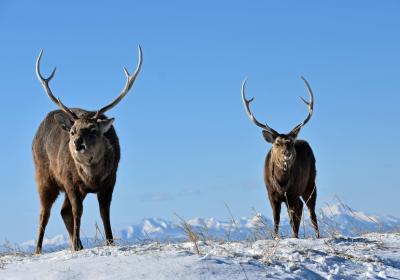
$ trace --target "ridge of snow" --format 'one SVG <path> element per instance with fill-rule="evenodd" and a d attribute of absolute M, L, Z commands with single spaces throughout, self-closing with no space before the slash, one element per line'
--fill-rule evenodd
<path fill-rule="evenodd" d="M 351 238 L 341 236 L 317 239 L 308 238 L 304 239 L 289 238 L 277 240 L 268 240 L 232 242 L 209 241 L 198 243 L 199 255 L 195 254 L 192 242 L 162 244 L 155 242 L 147 244 L 104 246 L 89 248 L 76 252 L 65 250 L 38 255 L 9 253 L 0 255 L 0 279 L 7 279 L 103 279 L 172 279 L 176 280 L 191 279 L 215 279 L 219 280 L 232 279 L 387 279 L 400 279 L 400 234 L 373 233 Z"/>

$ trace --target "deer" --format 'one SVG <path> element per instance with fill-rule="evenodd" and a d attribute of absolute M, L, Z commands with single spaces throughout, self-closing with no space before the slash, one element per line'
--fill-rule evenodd
<path fill-rule="evenodd" d="M 35 172 L 35 178 L 41 206 L 36 250 L 36 254 L 42 253 L 42 244 L 45 231 L 53 204 L 61 192 L 65 193 L 64 201 L 61 208 L 61 215 L 69 236 L 73 252 L 83 249 L 82 243 L 80 239 L 80 227 L 83 210 L 83 202 L 87 194 L 92 193 L 97 195 L 100 213 L 104 228 L 106 242 L 110 245 L 114 244 L 110 220 L 110 208 L 114 186 L 116 182 L 116 174 L 120 157 L 119 139 L 113 126 L 114 118 L 108 118 L 104 114 L 115 106 L 125 97 L 132 87 L 142 66 L 142 49 L 138 45 L 139 61 L 132 76 L 124 66 L 126 82 L 124 87 L 116 99 L 107 105 L 96 111 L 90 111 L 78 108 L 70 108 L 63 104 L 60 99 L 55 97 L 50 88 L 49 83 L 55 75 L 56 67 L 46 79 L 41 73 L 40 67 L 43 51 L 42 49 L 36 61 L 36 75 L 48 97 L 60 109 L 49 112 L 37 130 L 32 143 L 32 150 Z"/>
<path fill-rule="evenodd" d="M 279 133 L 266 123 L 262 123 L 257 120 L 250 109 L 250 104 L 255 98 L 246 99 L 245 91 L 246 85 L 246 79 L 243 81 L 241 93 L 243 102 L 247 115 L 254 124 L 262 129 L 262 134 L 265 140 L 272 145 L 266 157 L 264 167 L 264 180 L 273 214 L 274 227 L 273 238 L 279 238 L 279 229 L 281 206 L 282 203 L 286 204 L 289 216 L 293 237 L 298 238 L 299 227 L 303 210 L 303 205 L 302 198 L 308 208 L 310 215 L 310 219 L 317 238 L 320 237 L 315 209 L 317 196 L 316 183 L 316 166 L 314 154 L 308 142 L 304 140 L 297 139 L 301 128 L 307 124 L 313 114 L 314 100 L 314 96 L 310 86 L 305 78 L 301 77 L 306 87 L 309 94 L 310 100 L 306 101 L 304 98 L 300 97 L 303 102 L 308 106 L 308 114 L 306 118 L 292 129 L 289 133 L 285 134 Z"/>

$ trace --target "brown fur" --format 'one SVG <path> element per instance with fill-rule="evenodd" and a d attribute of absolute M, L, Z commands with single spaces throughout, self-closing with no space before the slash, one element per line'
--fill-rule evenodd
<path fill-rule="evenodd" d="M 265 161 L 264 178 L 273 212 L 274 224 L 274 236 L 278 237 L 281 207 L 283 201 L 287 207 L 294 237 L 298 237 L 298 233 L 303 209 L 303 203 L 300 197 L 305 201 L 310 213 L 311 221 L 316 233 L 319 238 L 319 233 L 315 210 L 317 192 L 315 182 L 316 174 L 315 159 L 311 148 L 307 142 L 302 140 L 296 140 L 301 129 L 310 119 L 313 112 L 314 100 L 314 96 L 310 86 L 305 77 L 300 77 L 304 82 L 310 97 L 309 102 L 300 97 L 303 102 L 308 106 L 308 115 L 302 122 L 297 125 L 287 134 L 281 134 L 267 125 L 258 121 L 250 109 L 250 104 L 255 98 L 246 99 L 245 93 L 246 83 L 245 79 L 242 84 L 242 100 L 247 114 L 252 122 L 257 126 L 262 128 L 265 140 L 273 145 L 267 156 Z"/>
<path fill-rule="evenodd" d="M 32 150 L 35 167 L 35 173 L 41 205 L 41 210 L 36 253 L 40 253 L 42 249 L 42 243 L 45 230 L 49 218 L 52 205 L 60 192 L 65 192 L 65 199 L 61 210 L 61 214 L 70 237 L 73 250 L 78 250 L 82 248 L 82 244 L 80 240 L 80 225 L 83 208 L 83 200 L 88 193 L 97 193 L 101 217 L 103 221 L 106 239 L 108 243 L 113 243 L 113 237 L 110 222 L 110 207 L 117 169 L 120 157 L 120 150 L 118 138 L 112 124 L 114 119 L 105 118 L 104 113 L 117 105 L 130 90 L 141 68 L 142 62 L 142 50 L 138 45 L 139 61 L 134 73 L 131 76 L 125 67 L 124 70 L 127 80 L 123 89 L 117 98 L 96 112 L 91 112 L 80 109 L 70 109 L 54 96 L 50 88 L 49 83 L 55 75 L 56 68 L 46 79 L 41 73 L 40 66 L 43 50 L 39 54 L 36 63 L 36 74 L 47 95 L 61 110 L 51 111 L 42 122 L 37 131 L 32 144 Z"/>
<path fill-rule="evenodd" d="M 88 193 L 96 193 L 98 199 L 101 216 L 103 221 L 106 238 L 109 243 L 114 242 L 110 222 L 110 207 L 114 185 L 116 180 L 116 173 L 120 156 L 120 150 L 118 138 L 112 124 L 113 119 L 108 119 L 103 115 L 98 119 L 93 118 L 95 113 L 79 109 L 71 109 L 80 118 L 74 121 L 65 112 L 58 110 L 50 112 L 40 125 L 33 140 L 32 150 L 35 167 L 35 175 L 41 204 L 40 219 L 36 253 L 40 253 L 42 249 L 42 243 L 45 230 L 50 214 L 51 207 L 60 192 L 65 192 L 65 196 L 61 211 L 61 215 L 70 236 L 73 250 L 78 250 L 82 248 L 80 237 L 80 224 L 83 208 L 83 200 Z M 85 148 L 81 154 L 78 150 L 83 144 Z"/>
<path fill-rule="evenodd" d="M 315 210 L 317 193 L 315 181 L 316 177 L 316 172 L 315 159 L 310 145 L 305 140 L 296 140 L 298 131 L 285 135 L 274 136 L 270 133 L 264 130 L 263 133 L 265 139 L 273 145 L 267 156 L 265 161 L 264 178 L 271 206 L 273 211 L 274 227 L 274 234 L 277 238 L 279 228 L 281 205 L 282 202 L 286 204 L 290 219 L 294 237 L 298 238 L 298 232 L 303 210 L 303 203 L 300 197 L 305 201 L 310 213 L 311 221 L 316 233 L 319 238 L 319 233 Z"/>

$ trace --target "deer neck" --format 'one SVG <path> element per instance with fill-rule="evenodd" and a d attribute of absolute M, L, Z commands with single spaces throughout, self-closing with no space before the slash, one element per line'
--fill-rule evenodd
<path fill-rule="evenodd" d="M 110 166 L 109 166 L 111 162 L 110 157 L 111 153 L 110 152 L 113 148 L 107 141 L 104 146 L 91 155 L 87 157 L 83 158 L 74 158 L 76 168 L 79 175 L 83 182 L 88 185 L 92 185 L 100 182 L 107 178 L 110 172 Z"/>
<path fill-rule="evenodd" d="M 276 171 L 277 175 L 285 177 L 289 175 L 291 171 L 295 156 L 291 158 L 286 158 L 282 156 L 280 152 L 275 151 L 275 149 L 271 149 L 271 156 L 272 162 Z"/>
<path fill-rule="evenodd" d="M 281 184 L 285 184 L 284 185 L 289 181 L 291 172 L 291 166 L 286 165 L 286 167 L 284 164 L 276 162 L 273 162 L 273 165 L 272 169 L 273 173 L 273 177 Z"/>
<path fill-rule="evenodd" d="M 271 160 L 269 168 L 272 176 L 272 186 L 278 193 L 282 194 L 286 192 L 290 186 L 291 184 L 292 179 L 291 172 L 291 166 L 284 167 L 282 163 L 277 161 Z"/>

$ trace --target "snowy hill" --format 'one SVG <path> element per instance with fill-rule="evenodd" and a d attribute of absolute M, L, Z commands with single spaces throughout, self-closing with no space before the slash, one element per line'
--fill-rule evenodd
<path fill-rule="evenodd" d="M 196 218 L 185 221 L 179 218 L 174 222 L 156 218 L 144 219 L 139 223 L 115 232 L 118 241 L 116 246 L 105 246 L 102 238 L 95 237 L 82 240 L 86 249 L 76 252 L 69 251 L 69 241 L 63 234 L 43 241 L 45 254 L 35 255 L 31 253 L 35 245 L 34 239 L 16 246 L 9 243 L 0 247 L 0 279 L 175 279 L 367 279 L 400 279 L 400 219 L 389 216 L 373 216 L 351 209 L 342 203 L 325 206 L 319 210 L 319 222 L 323 238 L 315 240 L 308 219 L 308 212 L 304 213 L 305 220 L 301 228 L 300 239 L 286 238 L 275 240 L 271 238 L 272 223 L 270 219 L 258 214 L 250 218 L 221 220 Z M 283 236 L 291 235 L 287 218 L 282 217 L 281 232 Z M 188 230 L 195 233 L 195 238 L 187 242 Z"/>
<path fill-rule="evenodd" d="M 194 253 L 193 244 L 189 242 L 179 243 L 162 243 L 154 242 L 147 244 L 94 247 L 77 252 L 65 250 L 39 255 L 24 254 L 18 253 L 0 255 L 0 279 L 22 279 L 26 280 L 35 279 L 98 279 L 138 279 L 142 280 L 151 279 L 171 279 L 175 280 L 188 279 L 293 279 L 400 279 L 400 234 L 369 234 L 356 238 L 348 238 L 340 237 L 316 239 L 295 239 L 289 238 L 277 240 L 269 240 L 230 242 L 221 242 L 211 241 L 198 243 L 199 254 Z"/>
<path fill-rule="evenodd" d="M 358 236 L 361 234 L 371 232 L 392 232 L 400 230 L 400 219 L 392 216 L 378 216 L 368 215 L 362 212 L 356 211 L 341 203 L 331 205 L 327 205 L 318 210 L 318 218 L 320 229 L 322 236 L 328 237 L 341 235 L 346 236 Z M 219 240 L 232 241 L 249 240 L 272 239 L 272 221 L 259 213 L 253 217 L 249 218 L 244 217 L 239 219 L 219 220 L 212 218 L 207 219 L 199 218 L 195 218 L 185 221 L 198 236 L 199 240 Z M 157 218 L 147 218 L 138 223 L 114 232 L 117 242 L 121 244 L 135 244 L 155 241 L 160 242 L 181 242 L 187 240 L 187 235 L 183 229 L 181 220 L 175 221 L 169 221 Z M 59 235 L 49 239 L 44 238 L 44 251 L 55 251 L 69 246 L 69 241 L 67 237 L 63 235 Z M 314 233 L 308 218 L 308 213 L 306 210 L 303 215 L 305 218 L 302 223 L 299 236 L 303 238 L 306 237 L 313 237 Z M 288 219 L 283 207 L 280 231 L 281 236 L 291 236 L 291 231 Z M 102 245 L 104 240 L 100 237 L 81 239 L 85 248 Z M 18 246 L 20 250 L 32 252 L 36 242 L 32 240 L 23 243 Z"/>

